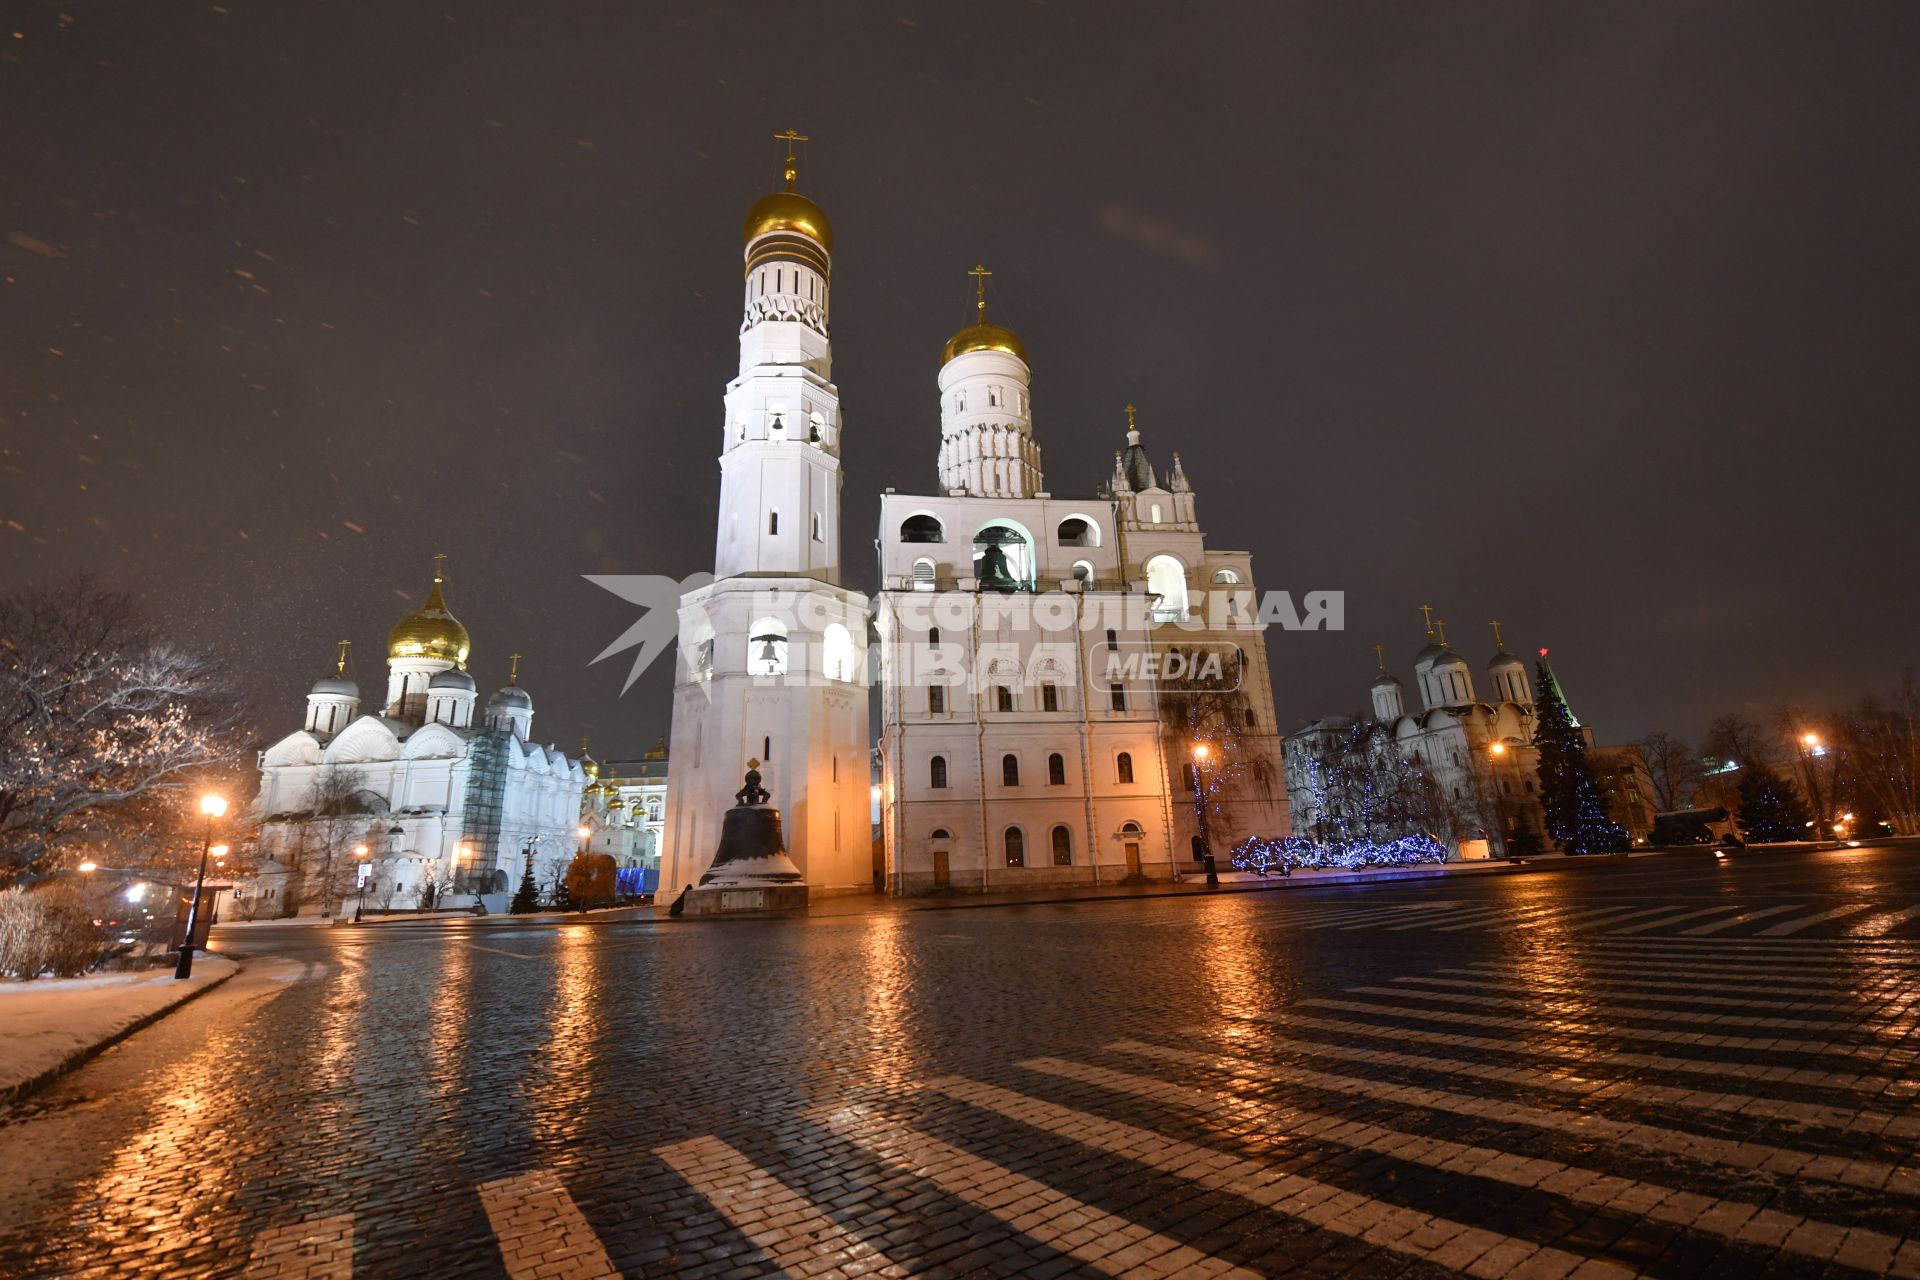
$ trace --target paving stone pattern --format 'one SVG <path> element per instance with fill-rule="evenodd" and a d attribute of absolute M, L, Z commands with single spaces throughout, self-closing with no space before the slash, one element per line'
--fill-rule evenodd
<path fill-rule="evenodd" d="M 113 1107 L 122 1133 L 51 1213 L 0 1230 L 0 1276 L 500 1277 L 1271 1276 L 1623 1277 L 1920 1275 L 1920 853 L 1865 849 L 1601 862 L 1561 872 L 1132 902 L 858 915 L 789 922 L 548 924 L 479 930 L 395 927 L 235 935 L 233 947 L 323 962 L 325 972 L 226 1022 L 170 1069 L 109 1100 L 88 1096 L 86 1069 L 34 1104 Z"/>

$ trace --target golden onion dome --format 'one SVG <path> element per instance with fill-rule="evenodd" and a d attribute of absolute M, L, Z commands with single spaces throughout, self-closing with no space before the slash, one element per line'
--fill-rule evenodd
<path fill-rule="evenodd" d="M 814 240 L 830 253 L 832 248 L 832 232 L 830 223 L 823 211 L 808 198 L 789 190 L 767 194 L 754 205 L 747 216 L 744 231 L 744 243 L 750 244 L 761 236 L 784 231 L 798 232 Z"/>
<path fill-rule="evenodd" d="M 469 631 L 447 610 L 442 593 L 442 576 L 436 572 L 433 587 L 421 608 L 396 624 L 389 634 L 389 659 L 428 658 L 448 661 L 464 671 L 470 651 Z"/>
<path fill-rule="evenodd" d="M 999 351 L 1014 356 L 1026 364 L 1028 357 L 1024 345 L 1015 333 L 1006 328 L 982 321 L 959 331 L 946 343 L 942 363 L 948 363 L 960 355 L 983 350 Z"/>

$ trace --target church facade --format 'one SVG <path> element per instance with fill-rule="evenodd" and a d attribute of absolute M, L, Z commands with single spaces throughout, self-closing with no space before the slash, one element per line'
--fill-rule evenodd
<path fill-rule="evenodd" d="M 528 864 L 543 884 L 561 875 L 575 851 L 586 775 L 579 760 L 532 740 L 533 702 L 518 682 L 517 657 L 507 681 L 480 706 L 466 629 L 445 606 L 443 574 L 436 568 L 432 589 L 421 608 L 395 625 L 388 638 L 386 696 L 373 711 L 364 710 L 359 684 L 348 675 L 345 642 L 334 672 L 309 691 L 303 726 L 260 753 L 257 812 L 262 864 L 256 891 L 284 912 L 336 908 L 351 895 L 367 909 L 417 907 L 427 897 L 448 905 L 471 904 L 477 896 L 499 911 Z"/>

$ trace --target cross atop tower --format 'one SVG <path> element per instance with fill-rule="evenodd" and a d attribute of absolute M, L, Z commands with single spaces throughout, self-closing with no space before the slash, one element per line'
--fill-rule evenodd
<path fill-rule="evenodd" d="M 787 192 L 794 192 L 797 176 L 797 166 L 795 150 L 795 143 L 811 140 L 807 135 L 801 135 L 791 127 L 786 131 L 773 135 L 775 141 L 785 141 L 787 145 L 787 154 L 785 160 L 784 178 Z"/>
<path fill-rule="evenodd" d="M 1435 624 L 1438 630 L 1438 639 L 1442 648 L 1447 648 L 1448 644 L 1446 637 L 1444 620 L 1438 620 Z"/>
<path fill-rule="evenodd" d="M 1383 675 L 1387 673 L 1384 660 L 1384 644 L 1375 644 L 1374 648 L 1376 652 L 1379 672 Z"/>
<path fill-rule="evenodd" d="M 1432 615 L 1433 610 L 1430 605 L 1424 604 L 1419 607 L 1425 621 L 1425 635 L 1431 639 L 1434 635 L 1434 631 Z"/>
<path fill-rule="evenodd" d="M 978 264 L 967 273 L 976 279 L 977 309 L 977 323 L 984 325 L 985 300 L 984 296 L 985 280 L 994 273 L 982 264 Z"/>
<path fill-rule="evenodd" d="M 338 642 L 338 652 L 336 666 L 336 675 L 343 678 L 351 645 L 351 640 L 343 639 Z"/>
<path fill-rule="evenodd" d="M 1136 407 L 1131 402 L 1123 407 L 1127 415 L 1128 423 L 1128 429 L 1130 433 L 1137 430 L 1136 421 Z"/>
<path fill-rule="evenodd" d="M 1496 639 L 1497 652 L 1505 653 L 1500 620 L 1492 620 L 1489 625 L 1493 628 Z"/>
<path fill-rule="evenodd" d="M 510 657 L 510 671 L 509 686 L 517 686 L 517 679 L 518 665 L 522 655 L 516 652 L 509 655 Z"/>

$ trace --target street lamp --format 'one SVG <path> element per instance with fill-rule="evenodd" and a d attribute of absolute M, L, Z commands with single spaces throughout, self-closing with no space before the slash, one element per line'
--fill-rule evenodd
<path fill-rule="evenodd" d="M 214 821 L 227 811 L 227 802 L 223 797 L 211 793 L 202 797 L 199 807 L 201 812 L 207 819 L 201 859 L 175 975 L 177 980 L 188 979 L 191 975 L 194 936 L 197 926 L 207 865 L 212 849 L 211 833 Z"/>
<path fill-rule="evenodd" d="M 367 878 L 363 871 L 371 865 L 363 861 L 369 858 L 368 845 L 360 844 L 355 847 L 354 853 L 357 860 L 363 860 L 356 864 L 356 907 L 354 922 L 358 925 L 362 920 Z"/>
<path fill-rule="evenodd" d="M 1197 832 L 1206 873 L 1206 883 L 1209 888 L 1217 888 L 1219 884 L 1216 863 L 1211 849 L 1206 797 L 1205 768 L 1211 754 L 1210 746 L 1203 742 L 1193 746 Z"/>

